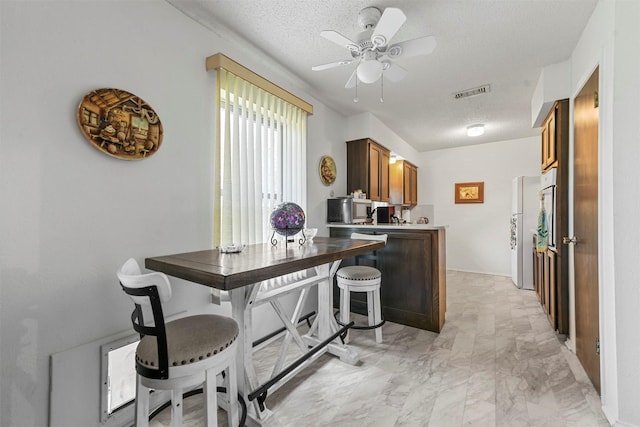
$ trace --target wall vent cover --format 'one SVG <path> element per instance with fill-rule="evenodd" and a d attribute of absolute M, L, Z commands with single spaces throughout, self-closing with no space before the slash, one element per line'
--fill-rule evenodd
<path fill-rule="evenodd" d="M 478 87 L 457 92 L 453 94 L 454 98 L 457 99 L 465 98 L 483 94 L 488 93 L 491 91 L 490 86 L 489 84 Z"/>

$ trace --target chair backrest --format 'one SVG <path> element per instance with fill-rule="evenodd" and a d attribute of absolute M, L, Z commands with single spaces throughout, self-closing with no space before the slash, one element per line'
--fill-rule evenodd
<path fill-rule="evenodd" d="M 135 307 L 131 317 L 133 328 L 140 334 L 141 338 L 147 335 L 156 336 L 158 355 L 158 369 L 150 369 L 136 362 L 136 369 L 138 373 L 148 378 L 165 379 L 169 377 L 168 350 L 164 317 L 161 303 L 171 298 L 171 285 L 166 275 L 158 272 L 142 274 L 135 259 L 131 258 L 118 270 L 117 275 L 123 290 L 133 300 Z M 153 323 L 145 321 L 142 307 L 150 308 L 153 319 Z"/>
<path fill-rule="evenodd" d="M 131 288 L 144 288 L 150 286 L 156 286 L 162 302 L 166 302 L 170 300 L 172 296 L 172 289 L 168 278 L 164 273 L 156 272 L 142 274 L 139 266 L 135 259 L 129 258 L 118 271 L 117 275 L 122 285 Z M 134 302 L 143 305 L 149 305 L 148 299 L 144 298 L 133 298 Z"/>
<path fill-rule="evenodd" d="M 352 239 L 371 240 L 384 241 L 386 245 L 387 239 L 387 234 L 375 235 L 359 233 L 353 232 L 350 237 Z"/>

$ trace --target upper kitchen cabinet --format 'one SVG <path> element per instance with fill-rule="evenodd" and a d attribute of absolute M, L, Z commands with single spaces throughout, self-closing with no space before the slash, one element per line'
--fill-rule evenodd
<path fill-rule="evenodd" d="M 402 205 L 413 206 L 417 205 L 417 167 L 406 160 L 401 160 L 390 165 L 390 203 L 394 205 Z"/>
<path fill-rule="evenodd" d="M 556 101 L 542 125 L 541 138 L 541 169 L 543 173 L 553 167 L 558 167 L 559 151 L 564 138 L 568 138 L 568 128 L 562 124 L 569 118 L 564 116 L 568 114 L 568 100 Z"/>
<path fill-rule="evenodd" d="M 369 138 L 347 141 L 347 191 L 348 193 L 358 189 L 362 189 L 372 201 L 383 201 L 387 202 L 390 200 L 389 191 L 389 167 L 390 151 Z"/>
<path fill-rule="evenodd" d="M 541 139 L 542 146 L 541 149 L 541 168 L 543 172 L 556 165 L 557 160 L 556 155 L 555 123 L 555 115 L 552 110 L 542 126 Z"/>

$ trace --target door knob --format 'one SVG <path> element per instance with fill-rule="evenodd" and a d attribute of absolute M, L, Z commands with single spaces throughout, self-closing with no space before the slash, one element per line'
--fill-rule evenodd
<path fill-rule="evenodd" d="M 562 243 L 566 245 L 571 244 L 576 244 L 578 243 L 578 239 L 574 236 L 572 237 L 563 237 L 562 242 Z"/>

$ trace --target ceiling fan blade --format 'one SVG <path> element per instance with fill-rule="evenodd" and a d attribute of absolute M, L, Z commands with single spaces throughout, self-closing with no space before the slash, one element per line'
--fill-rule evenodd
<path fill-rule="evenodd" d="M 396 8 L 386 8 L 383 13 L 371 36 L 371 40 L 375 48 L 376 47 L 382 47 L 387 45 L 397 32 L 406 20 L 406 17 L 400 9 Z"/>
<path fill-rule="evenodd" d="M 422 55 L 426 55 L 432 53 L 437 44 L 434 36 L 426 36 L 398 43 L 391 46 L 387 49 L 387 53 L 390 58 L 407 57 Z"/>
<path fill-rule="evenodd" d="M 346 83 L 345 86 L 346 89 L 352 88 L 356 86 L 357 80 L 356 70 L 353 71 L 353 72 Z"/>
<path fill-rule="evenodd" d="M 345 60 L 319 65 L 312 67 L 313 72 L 314 71 L 320 71 L 329 69 L 344 65 L 348 65 L 354 61 L 354 59 L 349 59 L 351 60 Z"/>
<path fill-rule="evenodd" d="M 360 49 L 356 43 L 345 36 L 335 31 L 331 30 L 325 30 L 320 33 L 321 36 L 326 39 L 350 50 L 351 51 L 357 51 Z"/>
<path fill-rule="evenodd" d="M 393 82 L 397 82 L 403 79 L 407 74 L 407 70 L 396 64 L 388 61 L 384 61 L 386 67 L 386 63 L 390 64 L 383 72 L 383 76 Z"/>

